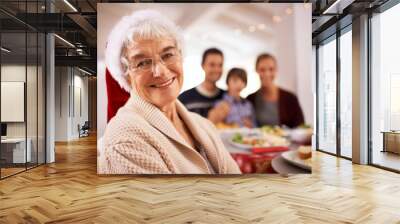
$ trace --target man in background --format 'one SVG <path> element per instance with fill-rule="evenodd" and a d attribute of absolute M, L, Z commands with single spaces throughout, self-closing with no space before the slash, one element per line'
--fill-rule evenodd
<path fill-rule="evenodd" d="M 222 51 L 216 48 L 209 48 L 203 53 L 202 60 L 202 67 L 205 73 L 205 80 L 199 85 L 180 94 L 179 99 L 186 107 L 186 108 L 191 111 L 199 114 L 207 119 L 209 110 L 214 106 L 215 102 L 221 100 L 223 95 L 225 92 L 224 90 L 220 89 L 216 86 L 216 82 L 221 78 L 223 69 L 223 60 L 224 60 Z"/>

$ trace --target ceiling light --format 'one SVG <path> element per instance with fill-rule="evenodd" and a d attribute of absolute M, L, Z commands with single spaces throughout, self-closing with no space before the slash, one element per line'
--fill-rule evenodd
<path fill-rule="evenodd" d="M 64 0 L 64 4 L 65 2 L 73 11 L 78 12 L 78 10 L 69 2 L 67 1 L 69 0 Z"/>
<path fill-rule="evenodd" d="M 266 25 L 264 24 L 258 24 L 257 28 L 260 30 L 264 30 L 266 27 Z"/>
<path fill-rule="evenodd" d="M 242 34 L 242 30 L 240 29 L 235 29 L 235 34 L 238 35 Z"/>
<path fill-rule="evenodd" d="M 249 26 L 248 31 L 250 32 L 254 32 L 256 29 L 256 27 L 254 26 Z"/>
<path fill-rule="evenodd" d="M 279 16 L 274 15 L 272 18 L 273 21 L 277 23 L 281 22 L 282 20 L 283 19 Z"/>
<path fill-rule="evenodd" d="M 337 0 L 327 8 L 322 14 L 339 14 L 343 13 L 343 10 L 354 2 L 356 0 Z"/>
<path fill-rule="evenodd" d="M 6 48 L 2 47 L 0 48 L 2 52 L 3 51 L 7 53 L 10 53 L 12 51 Z"/>
<path fill-rule="evenodd" d="M 290 15 L 293 14 L 293 10 L 290 8 L 288 8 L 285 10 L 286 14 Z"/>
<path fill-rule="evenodd" d="M 78 67 L 78 71 L 79 70 L 84 73 L 91 76 L 92 74 L 89 72 L 85 70 Z"/>
<path fill-rule="evenodd" d="M 60 36 L 56 34 L 53 35 L 68 45 L 74 48 L 75 48 L 75 45 L 74 45 L 70 42 Z"/>

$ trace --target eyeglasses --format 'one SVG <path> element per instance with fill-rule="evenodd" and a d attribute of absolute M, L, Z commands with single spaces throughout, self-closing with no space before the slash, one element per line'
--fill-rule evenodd
<path fill-rule="evenodd" d="M 153 58 L 144 58 L 137 60 L 130 63 L 129 69 L 136 72 L 141 73 L 147 73 L 151 71 L 156 63 L 157 63 L 155 59 Z M 158 55 L 160 62 L 164 65 L 168 67 L 172 65 L 174 65 L 178 62 L 180 57 L 180 53 L 176 49 L 172 49 L 162 53 Z"/>

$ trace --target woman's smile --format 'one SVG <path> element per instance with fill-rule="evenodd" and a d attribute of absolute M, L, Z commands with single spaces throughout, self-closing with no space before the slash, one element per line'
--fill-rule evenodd
<path fill-rule="evenodd" d="M 150 87 L 155 88 L 161 88 L 161 89 L 169 87 L 175 80 L 177 78 L 175 77 L 172 78 L 165 81 L 160 82 L 155 84 L 150 85 Z"/>

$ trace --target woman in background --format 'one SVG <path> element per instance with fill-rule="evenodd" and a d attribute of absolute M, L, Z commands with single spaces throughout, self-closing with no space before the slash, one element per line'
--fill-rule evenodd
<path fill-rule="evenodd" d="M 256 119 L 259 126 L 268 125 L 274 126 L 277 125 L 283 125 L 294 128 L 304 123 L 303 113 L 297 98 L 294 94 L 287 91 L 277 86 L 275 82 L 277 74 L 277 62 L 275 57 L 270 54 L 265 53 L 258 56 L 255 65 L 256 71 L 259 75 L 261 83 L 261 88 L 257 91 L 246 98 L 254 105 Z"/>

